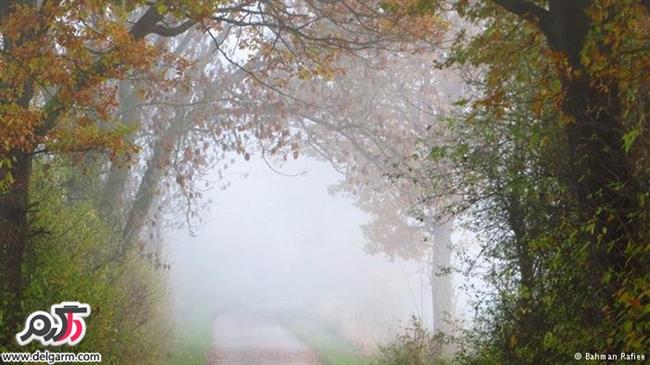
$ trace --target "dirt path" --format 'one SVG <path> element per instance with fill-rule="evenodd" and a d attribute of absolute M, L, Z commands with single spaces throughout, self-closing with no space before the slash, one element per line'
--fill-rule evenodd
<path fill-rule="evenodd" d="M 213 333 L 214 343 L 214 349 L 209 361 L 209 365 L 321 365 L 318 355 L 286 328 L 272 319 L 262 315 L 242 312 L 237 314 L 233 312 L 221 316 L 215 321 Z"/>

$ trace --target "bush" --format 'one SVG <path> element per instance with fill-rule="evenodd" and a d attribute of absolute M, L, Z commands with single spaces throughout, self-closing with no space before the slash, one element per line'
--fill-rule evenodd
<path fill-rule="evenodd" d="M 444 348 L 446 340 L 442 336 L 434 335 L 426 328 L 418 317 L 412 316 L 408 325 L 402 333 L 398 334 L 390 344 L 380 347 L 378 362 L 379 365 L 421 365 L 446 364 L 444 353 Z"/>
<path fill-rule="evenodd" d="M 70 176 L 79 176 L 78 170 L 60 161 L 47 161 L 49 169 L 40 164 L 35 167 L 31 200 L 37 202 L 31 217 L 31 228 L 34 233 L 28 249 L 24 270 L 30 274 L 26 279 L 23 297 L 22 313 L 27 314 L 37 310 L 49 311 L 50 305 L 66 301 L 77 301 L 90 304 L 93 313 L 86 320 L 88 328 L 84 340 L 75 348 L 48 348 L 52 351 L 97 352 L 102 354 L 104 364 L 162 364 L 166 355 L 168 329 L 164 321 L 164 282 L 160 274 L 135 252 L 130 252 L 125 259 L 114 260 L 114 248 L 119 236 L 107 226 L 92 196 L 96 194 L 80 197 L 79 190 L 70 186 Z M 36 341 L 17 351 L 32 351 L 43 348 Z M 94 179 L 89 177 L 82 187 L 92 192 Z"/>

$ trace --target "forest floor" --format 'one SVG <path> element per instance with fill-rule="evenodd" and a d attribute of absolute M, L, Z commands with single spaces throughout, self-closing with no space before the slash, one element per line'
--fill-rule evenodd
<path fill-rule="evenodd" d="M 213 365 L 322 365 L 319 354 L 313 350 L 280 322 L 268 316 L 246 312 L 230 312 L 217 318 L 214 324 L 214 331 L 213 335 L 214 341 L 213 350 L 209 356 L 208 364 Z"/>

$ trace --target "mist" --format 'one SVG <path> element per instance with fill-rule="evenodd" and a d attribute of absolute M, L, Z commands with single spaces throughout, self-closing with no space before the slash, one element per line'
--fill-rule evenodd
<path fill-rule="evenodd" d="M 237 162 L 228 173 L 232 186 L 225 190 L 213 189 L 203 198 L 211 201 L 209 212 L 202 217 L 202 224 L 190 233 L 184 229 L 170 230 L 165 234 L 166 258 L 171 265 L 169 276 L 174 317 L 179 323 L 203 321 L 213 322 L 224 316 L 234 313 L 284 320 L 305 318 L 319 323 L 368 351 L 375 350 L 406 324 L 411 315 L 419 315 L 430 324 L 431 312 L 430 287 L 421 263 L 389 258 L 384 255 L 369 255 L 366 251 L 366 240 L 360 227 L 371 220 L 349 197 L 331 194 L 327 191 L 344 177 L 329 164 L 309 157 L 300 157 L 273 170 L 260 158 Z"/>
<path fill-rule="evenodd" d="M 221 365 L 320 365 L 563 364 L 583 359 L 602 361 L 646 360 L 648 321 L 650 154 L 649 1 L 530 1 L 314 0 L 235 1 L 5 1 L 0 2 L 0 362 L 40 362 L 40 353 L 112 364 Z"/>

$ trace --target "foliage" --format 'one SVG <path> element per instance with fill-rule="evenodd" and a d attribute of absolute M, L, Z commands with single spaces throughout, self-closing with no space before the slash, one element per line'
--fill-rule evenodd
<path fill-rule="evenodd" d="M 104 1 L 68 1 L 64 2 L 4 1 L 0 6 L 0 70 L 0 188 L 0 225 L 4 226 L 0 234 L 0 289 L 4 294 L 0 303 L 5 313 L 0 339 L 9 341 L 23 314 L 23 290 L 27 289 L 23 272 L 29 250 L 28 243 L 31 236 L 31 216 L 28 217 L 29 205 L 38 203 L 30 192 L 34 155 L 47 153 L 83 156 L 90 151 L 103 151 L 108 159 L 118 153 L 134 151 L 133 144 L 123 137 L 132 130 L 113 124 L 117 86 L 115 81 L 149 69 L 156 61 L 165 57 L 154 45 L 144 40 L 149 33 L 170 36 L 182 33 L 205 13 L 190 14 L 191 21 L 173 28 L 158 22 L 165 18 L 175 24 L 174 14 L 161 14 L 158 8 L 144 7 L 141 1 L 108 2 Z M 134 15 L 141 16 L 133 23 Z"/>
<path fill-rule="evenodd" d="M 402 333 L 397 334 L 394 340 L 389 344 L 380 348 L 380 352 L 378 360 L 378 365 L 442 365 L 446 363 L 440 358 L 442 340 L 439 336 L 435 336 L 429 332 L 419 318 L 412 316 L 409 323 Z"/>
<path fill-rule="evenodd" d="M 96 307 L 89 333 L 97 335 L 83 343 L 90 350 L 102 350 L 110 361 L 134 362 L 144 349 L 155 351 L 154 339 L 140 334 L 156 325 L 155 276 L 132 252 L 153 207 L 163 209 L 158 187 L 174 180 L 188 203 L 199 194 L 192 181 L 207 164 L 205 154 L 211 142 L 217 154 L 234 151 L 249 158 L 248 143 L 285 158 L 298 156 L 298 146 L 283 123 L 292 112 L 296 127 L 304 128 L 316 152 L 331 143 L 361 144 L 353 154 L 344 150 L 332 160 L 350 168 L 349 180 L 361 203 L 382 214 L 381 230 L 370 230 L 380 249 L 399 256 L 421 256 L 426 244 L 415 249 L 395 239 L 393 222 L 419 238 L 438 217 L 440 203 L 454 202 L 451 214 L 466 216 L 481 240 L 485 280 L 492 286 L 477 303 L 478 323 L 468 339 L 476 351 L 462 354 L 469 363 L 564 363 L 577 351 L 642 352 L 649 346 L 650 172 L 648 129 L 650 102 L 649 2 L 636 0 L 553 1 L 502 0 L 482 1 L 391 0 L 375 2 L 305 2 L 305 7 L 292 7 L 293 2 L 266 2 L 256 10 L 247 1 L 224 7 L 221 1 L 88 1 L 54 2 L 5 1 L 0 4 L 0 229 L 0 244 L 3 336 L 12 332 L 22 311 L 44 308 L 71 295 Z M 473 26 L 461 32 L 438 66 L 461 71 L 472 90 L 450 115 L 452 131 L 440 127 L 442 117 L 431 127 L 421 99 L 413 109 L 400 98 L 409 93 L 432 100 L 434 84 L 404 79 L 392 82 L 393 72 L 377 71 L 345 80 L 346 57 L 382 54 L 366 51 L 371 48 L 405 51 L 404 41 L 414 41 L 415 48 L 439 40 L 446 26 L 441 13 L 448 11 Z M 430 362 L 432 338 L 417 321 L 384 352 L 389 362 Z M 291 87 L 317 103 L 331 101 L 335 115 L 296 102 L 295 96 L 285 93 L 288 103 L 268 103 L 258 85 L 274 90 Z M 394 59 L 401 71 L 433 78 L 426 62 L 399 63 L 400 52 Z M 182 34 L 196 24 L 204 38 L 165 43 L 162 39 Z M 353 97 L 350 90 L 377 88 L 386 93 L 381 99 Z M 145 151 L 135 174 L 126 169 L 138 143 Z M 367 188 L 386 185 L 393 184 L 395 197 L 387 198 Z M 180 74 L 193 66 L 189 82 L 176 84 Z M 364 163 L 373 160 L 379 167 L 364 177 Z M 289 82 L 297 79 L 313 89 L 310 93 Z M 235 49 L 245 55 L 243 63 L 230 59 Z M 66 158 L 84 162 L 85 174 Z M 136 115 L 118 109 L 129 102 Z M 363 130 L 349 137 L 349 129 Z M 108 165 L 109 177 L 100 175 Z"/>
<path fill-rule="evenodd" d="M 289 97 L 275 96 L 281 99 L 289 125 L 299 130 L 302 136 L 301 153 L 325 160 L 343 175 L 343 180 L 330 188 L 330 192 L 347 195 L 354 199 L 355 205 L 369 214 L 371 220 L 362 226 L 366 241 L 367 253 L 420 262 L 435 293 L 433 304 L 433 314 L 435 331 L 449 332 L 450 328 L 443 319 L 454 316 L 452 285 L 449 269 L 453 249 L 448 231 L 453 225 L 453 218 L 445 215 L 448 197 L 442 195 L 442 181 L 431 177 L 444 175 L 448 166 L 427 158 L 430 149 L 445 140 L 448 131 L 443 116 L 452 108 L 451 101 L 462 92 L 463 85 L 456 73 L 432 68 L 435 47 L 423 42 L 406 45 L 402 54 L 385 50 L 370 50 L 358 53 L 365 58 L 361 62 L 357 56 L 342 55 L 334 63 L 335 68 L 344 70 L 326 81 L 317 79 L 301 80 L 294 79 L 287 83 Z M 430 39 L 440 41 L 442 34 L 432 32 Z M 441 33 L 448 28 L 439 24 L 437 32 Z"/>
<path fill-rule="evenodd" d="M 2 155 L 14 150 L 31 151 L 38 143 L 45 144 L 44 148 L 84 150 L 91 147 L 117 150 L 121 147 L 119 138 L 102 138 L 110 136 L 110 128 L 104 131 L 94 130 L 89 118 L 95 116 L 107 121 L 113 102 L 114 85 L 102 83 L 107 79 L 124 77 L 129 70 L 143 70 L 151 63 L 156 54 L 156 50 L 130 34 L 125 21 L 136 2 L 128 2 L 123 6 L 110 5 L 100 1 L 76 1 L 60 5 L 54 2 L 47 2 L 36 10 L 32 6 L 8 3 L 3 8 L 0 31 L 3 36 L 3 53 L 0 63 L 3 71 L 0 82 L 2 86 Z M 65 112 L 66 118 L 60 126 L 57 122 Z"/>
<path fill-rule="evenodd" d="M 439 66 L 461 68 L 475 92 L 457 104 L 463 114 L 455 123 L 456 141 L 432 150 L 432 158 L 450 157 L 454 162 L 454 182 L 449 192 L 459 198 L 455 212 L 467 214 L 483 245 L 481 260 L 483 273 L 491 287 L 477 303 L 478 324 L 469 338 L 477 351 L 465 354 L 469 363 L 555 364 L 569 362 L 578 351 L 643 352 L 648 345 L 648 248 L 649 236 L 647 196 L 650 173 L 647 138 L 648 83 L 647 70 L 650 53 L 647 47 L 649 8 L 640 1 L 568 1 L 564 2 L 495 0 L 487 2 L 451 1 L 454 11 L 481 28 L 474 32 L 460 32 L 448 58 Z M 443 11 L 442 2 L 421 1 L 410 4 L 422 12 Z"/>
<path fill-rule="evenodd" d="M 5 313 L 0 338 L 8 342 L 22 316 L 26 262 L 33 217 L 28 216 L 29 206 L 38 202 L 30 191 L 34 155 L 73 156 L 99 174 L 110 168 L 103 180 L 105 187 L 94 192 L 103 196 L 102 214 L 110 228 L 122 233 L 111 244 L 121 260 L 134 245 L 145 247 L 140 239 L 147 223 L 156 223 L 155 208 L 162 213 L 165 202 L 158 192 L 175 180 L 188 222 L 194 212 L 188 207 L 200 193 L 193 180 L 207 164 L 206 152 L 210 145 L 222 159 L 231 149 L 246 156 L 250 138 L 280 135 L 270 152 L 298 155 L 297 144 L 287 145 L 288 130 L 280 125 L 281 113 L 275 113 L 273 121 L 267 117 L 272 111 L 256 97 L 256 88 L 274 86 L 257 81 L 272 70 L 302 77 L 329 77 L 333 70 L 328 65 L 339 53 L 385 45 L 402 37 L 403 26 L 396 18 L 392 32 L 384 31 L 385 17 L 361 4 L 350 6 L 327 2 L 305 2 L 298 6 L 291 1 L 253 3 L 244 1 L 224 6 L 223 1 L 91 1 L 3 1 L 0 5 L 0 181 L 0 243 L 0 289 L 3 293 L 0 304 Z M 177 82 L 182 73 L 193 66 L 190 83 Z M 143 161 L 137 170 L 127 168 L 142 161 L 132 158 L 140 150 Z M 251 100 L 263 108 L 240 107 Z M 132 192 L 133 179 L 139 182 L 139 187 Z M 143 103 L 151 107 L 145 114 Z"/>
<path fill-rule="evenodd" d="M 25 286 L 24 307 L 27 313 L 38 310 L 48 310 L 53 303 L 72 300 L 90 304 L 92 311 L 91 316 L 86 320 L 88 327 L 85 339 L 74 349 L 85 352 L 101 352 L 104 363 L 113 364 L 136 363 L 160 363 L 166 355 L 165 347 L 170 330 L 165 321 L 164 305 L 160 303 L 165 291 L 160 276 L 149 262 L 131 252 L 125 261 L 115 261 L 111 243 L 117 237 L 106 225 L 96 201 L 80 194 L 92 194 L 92 185 L 97 179 L 87 178 L 73 165 L 64 159 L 39 158 L 36 163 L 34 184 L 31 190 L 39 203 L 34 209 L 32 225 L 40 228 L 31 241 L 24 269 L 31 273 Z M 39 349 L 35 343 L 21 349 L 27 351 Z"/>

